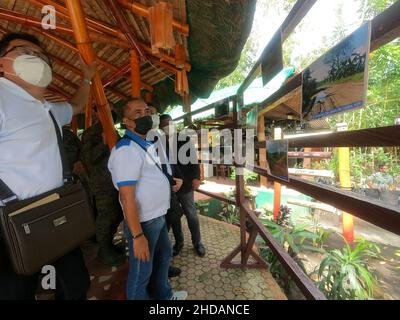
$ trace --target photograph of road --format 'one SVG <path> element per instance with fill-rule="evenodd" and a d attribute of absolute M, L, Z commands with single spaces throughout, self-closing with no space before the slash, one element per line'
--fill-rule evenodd
<path fill-rule="evenodd" d="M 363 25 L 358 29 L 304 70 L 303 74 L 302 95 L 302 117 L 304 121 L 309 121 L 326 117 L 338 113 L 365 106 L 368 81 L 368 60 L 370 45 L 370 22 Z"/>
<path fill-rule="evenodd" d="M 271 175 L 289 182 L 288 161 L 288 140 L 277 140 L 275 141 L 266 141 L 267 156 L 267 160 L 269 172 Z"/>

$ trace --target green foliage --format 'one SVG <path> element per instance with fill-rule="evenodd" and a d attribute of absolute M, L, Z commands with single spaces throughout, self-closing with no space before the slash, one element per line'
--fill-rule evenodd
<path fill-rule="evenodd" d="M 244 169 L 244 180 L 246 184 L 250 182 L 255 182 L 259 179 L 259 175 L 258 174 L 246 169 Z M 231 174 L 230 178 L 234 180 L 236 177 L 236 168 L 233 168 L 231 172 Z"/>
<path fill-rule="evenodd" d="M 240 225 L 239 211 L 237 207 L 234 205 L 223 203 L 222 206 L 222 210 L 218 215 L 220 216 L 221 220 L 231 224 L 238 225 Z"/>
<path fill-rule="evenodd" d="M 360 299 L 368 299 L 373 297 L 374 289 L 377 282 L 368 264 L 368 258 L 380 258 L 380 250 L 378 246 L 365 240 L 359 240 L 353 250 L 348 243 L 341 249 L 328 250 L 325 257 L 322 261 L 318 269 L 318 285 L 320 290 L 325 294 L 327 298 L 335 300 Z"/>
<path fill-rule="evenodd" d="M 278 221 L 276 222 L 267 218 L 260 218 L 263 224 L 277 241 L 300 266 L 305 272 L 305 270 L 302 260 L 299 256 L 300 252 L 306 250 L 316 252 L 322 252 L 318 249 L 308 244 L 317 238 L 316 234 L 307 230 L 307 225 L 298 225 L 294 226 L 289 223 L 290 219 L 290 211 L 285 210 Z M 274 276 L 287 293 L 289 291 L 293 284 L 290 277 L 283 266 L 282 266 L 277 257 L 269 248 L 261 248 L 261 254 L 269 264 L 269 270 L 273 276 Z"/>
<path fill-rule="evenodd" d="M 313 242 L 313 246 L 322 249 L 324 249 L 326 245 L 325 245 L 330 236 L 336 232 L 325 230 L 319 222 L 317 217 L 313 214 L 310 214 L 306 219 L 306 223 L 308 223 L 308 225 L 309 229 L 313 231 L 316 235 L 316 238 L 311 242 Z"/>

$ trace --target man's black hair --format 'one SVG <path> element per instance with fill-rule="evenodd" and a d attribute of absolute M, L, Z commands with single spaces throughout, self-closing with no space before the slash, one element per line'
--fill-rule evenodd
<path fill-rule="evenodd" d="M 39 40 L 34 36 L 29 34 L 23 33 L 10 33 L 6 35 L 0 40 L 0 57 L 2 56 L 8 47 L 12 40 L 23 40 L 28 41 L 40 47 L 42 47 Z"/>
<path fill-rule="evenodd" d="M 160 123 L 165 120 L 167 119 L 171 119 L 172 121 L 172 117 L 168 114 L 164 114 L 160 115 L 160 119 L 159 117 Z"/>

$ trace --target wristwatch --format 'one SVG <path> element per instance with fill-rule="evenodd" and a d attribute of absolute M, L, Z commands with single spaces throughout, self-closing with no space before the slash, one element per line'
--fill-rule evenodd
<path fill-rule="evenodd" d="M 140 233 L 137 235 L 136 236 L 132 235 L 132 237 L 134 240 L 142 236 L 144 236 L 144 233 L 142 233 L 144 232 Z"/>
<path fill-rule="evenodd" d="M 83 81 L 84 82 L 89 83 L 87 84 L 92 85 L 92 81 L 86 78 L 84 78 Z"/>

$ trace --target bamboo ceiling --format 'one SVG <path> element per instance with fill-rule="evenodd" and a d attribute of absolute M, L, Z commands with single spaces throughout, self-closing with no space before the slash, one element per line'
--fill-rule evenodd
<path fill-rule="evenodd" d="M 78 52 L 75 48 L 75 42 L 73 34 L 59 30 L 45 30 L 29 25 L 9 21 L 0 16 L 0 37 L 9 32 L 23 32 L 33 34 L 38 37 L 41 42 L 53 59 L 54 79 L 45 97 L 50 101 L 60 101 L 64 100 L 73 94 L 79 84 L 80 77 L 79 72 L 81 66 Z M 97 30 L 97 37 L 91 35 L 94 51 L 98 58 L 98 64 L 101 77 L 105 82 L 115 71 L 130 63 L 129 54 L 130 48 L 128 42 L 123 38 L 114 37 L 107 35 L 103 40 L 101 30 Z M 162 59 L 151 55 L 149 50 L 143 49 L 149 58 L 149 62 L 142 62 L 140 68 L 142 88 L 151 91 L 154 85 L 165 79 L 170 78 L 171 83 L 175 77 L 174 72 L 164 66 L 169 62 L 173 62 L 175 52 L 161 52 L 167 56 Z M 41 21 L 44 16 L 41 12 L 43 5 L 48 4 L 60 5 L 65 8 L 64 1 L 57 0 L 53 1 L 41 0 L 0 0 L 0 10 L 10 10 L 23 18 L 28 17 L 34 20 Z M 123 2 L 128 3 L 134 2 L 147 7 L 151 6 L 157 1 L 153 0 L 142 0 L 132 1 L 119 1 L 131 28 L 142 46 L 146 48 L 150 48 L 150 32 L 147 18 L 123 6 Z M 116 22 L 105 0 L 82 0 L 83 5 L 86 16 L 119 30 L 116 26 Z M 115 103 L 130 96 L 131 92 L 131 84 L 130 71 L 116 78 L 105 90 L 108 99 Z M 168 0 L 173 6 L 174 19 L 186 26 L 186 9 L 185 0 Z M 57 24 L 60 29 L 65 26 L 71 30 L 71 25 L 69 19 L 63 15 L 61 10 L 57 10 Z M 174 35 L 176 42 L 184 45 L 188 55 L 187 42 L 187 35 L 182 34 L 178 28 L 174 28 Z"/>

